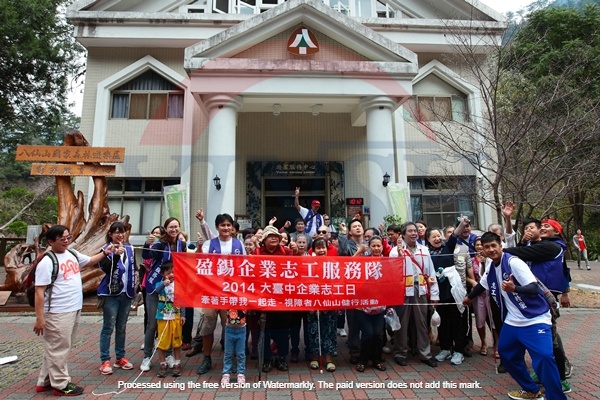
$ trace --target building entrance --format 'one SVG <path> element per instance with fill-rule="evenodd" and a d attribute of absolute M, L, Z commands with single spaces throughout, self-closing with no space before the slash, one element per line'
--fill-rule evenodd
<path fill-rule="evenodd" d="M 301 217 L 294 204 L 294 195 L 296 187 L 300 187 L 300 194 L 299 201 L 301 206 L 310 209 L 312 200 L 319 200 L 321 204 L 320 213 L 327 213 L 328 208 L 327 203 L 328 194 L 327 192 L 326 177 L 319 177 L 315 176 L 310 178 L 302 177 L 264 177 L 264 199 L 265 209 L 263 225 L 267 225 L 269 221 L 273 216 L 277 217 L 276 227 L 280 228 L 288 219 L 292 224 L 292 230 L 296 219 Z"/>
<path fill-rule="evenodd" d="M 343 217 L 345 213 L 344 176 L 343 163 L 334 161 L 324 162 L 307 162 L 297 161 L 269 162 L 253 161 L 247 163 L 247 180 L 246 201 L 247 215 L 252 221 L 253 226 L 265 226 L 273 216 L 277 217 L 276 227 L 281 228 L 287 219 L 292 223 L 300 216 L 294 205 L 294 193 L 296 187 L 300 187 L 300 205 L 309 209 L 313 199 L 321 202 L 320 213 Z"/>

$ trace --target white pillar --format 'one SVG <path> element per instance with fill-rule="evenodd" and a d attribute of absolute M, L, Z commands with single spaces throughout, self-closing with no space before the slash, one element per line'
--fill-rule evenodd
<path fill-rule="evenodd" d="M 385 172 L 390 176 L 390 182 L 395 182 L 393 148 L 393 133 L 392 116 L 396 103 L 392 98 L 385 96 L 363 97 L 360 102 L 361 107 L 366 113 L 368 181 L 368 194 L 367 203 L 370 207 L 370 226 L 376 227 L 383 221 L 383 217 L 391 212 L 387 191 L 382 182 Z"/>
<path fill-rule="evenodd" d="M 235 209 L 235 176 L 237 112 L 243 104 L 242 97 L 226 94 L 216 94 L 218 95 L 202 96 L 203 101 L 209 113 L 207 165 L 207 198 L 205 211 L 210 225 L 216 214 L 227 213 L 234 217 Z M 216 175 L 221 179 L 221 189 L 217 190 L 213 181 Z"/>

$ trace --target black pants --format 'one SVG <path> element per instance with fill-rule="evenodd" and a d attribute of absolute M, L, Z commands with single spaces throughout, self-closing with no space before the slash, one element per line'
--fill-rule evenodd
<path fill-rule="evenodd" d="M 468 308 L 464 309 L 463 314 L 460 313 L 456 305 L 441 305 L 436 308 L 441 318 L 441 324 L 438 330 L 440 345 L 441 350 L 453 350 L 462 354 L 464 354 L 465 347 L 467 338 L 466 333 L 466 320 L 464 314 L 468 314 Z"/>
<path fill-rule="evenodd" d="M 358 328 L 360 332 L 360 363 L 367 364 L 370 359 L 374 365 L 375 365 L 381 362 L 382 350 L 382 338 L 384 319 L 384 313 L 371 315 L 358 310 L 357 310 L 354 317 L 357 323 Z"/>

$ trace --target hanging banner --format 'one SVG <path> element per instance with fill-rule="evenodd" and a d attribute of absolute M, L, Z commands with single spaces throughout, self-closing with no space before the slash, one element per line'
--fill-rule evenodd
<path fill-rule="evenodd" d="M 394 215 L 400 216 L 403 222 L 412 220 L 410 202 L 410 190 L 406 185 L 402 184 L 389 183 L 387 187 L 389 199 L 391 204 Z"/>
<path fill-rule="evenodd" d="M 164 187 L 164 196 L 168 218 L 174 217 L 180 221 L 180 230 L 190 235 L 190 225 L 189 198 L 189 185 L 186 183 L 182 184 L 174 185 Z"/>
<path fill-rule="evenodd" d="M 404 258 L 347 257 L 273 256 L 226 256 L 214 254 L 190 253 L 172 253 L 175 281 L 175 304 L 179 306 L 225 309 L 235 307 L 248 310 L 279 311 L 309 311 L 403 305 L 405 292 Z"/>

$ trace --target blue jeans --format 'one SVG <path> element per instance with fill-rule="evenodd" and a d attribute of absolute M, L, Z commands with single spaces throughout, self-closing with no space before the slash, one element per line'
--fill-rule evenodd
<path fill-rule="evenodd" d="M 103 325 L 100 336 L 100 354 L 101 362 L 110 361 L 110 345 L 112 332 L 115 331 L 115 351 L 117 360 L 122 359 L 125 355 L 125 348 L 126 326 L 130 310 L 132 299 L 128 297 L 124 292 L 116 296 L 104 296 L 105 300 L 103 308 Z"/>
<path fill-rule="evenodd" d="M 246 327 L 238 328 L 234 328 L 229 326 L 225 326 L 225 346 L 223 364 L 223 374 L 230 374 L 232 370 L 232 364 L 233 354 L 235 353 L 237 360 L 237 374 L 245 374 L 246 366 L 245 360 L 246 356 L 245 352 L 246 342 Z"/>

